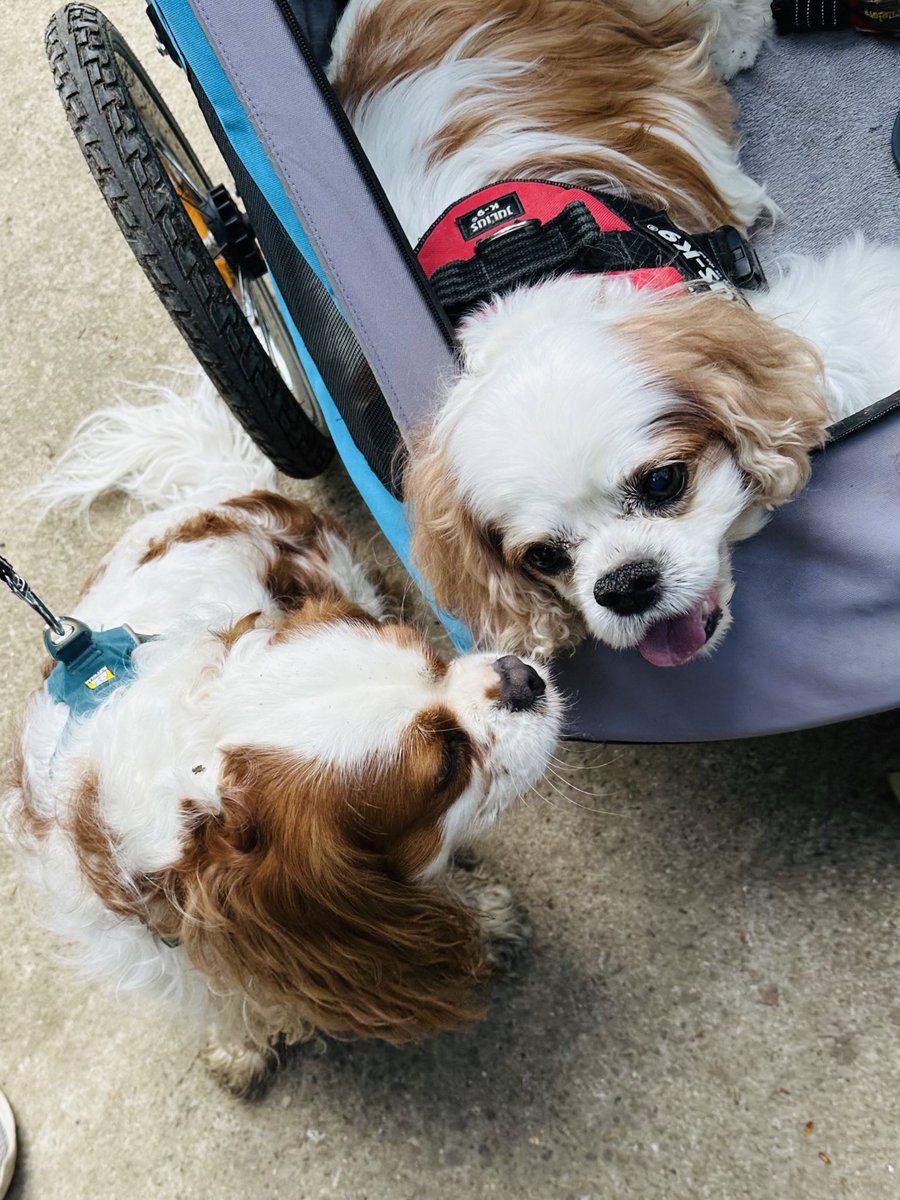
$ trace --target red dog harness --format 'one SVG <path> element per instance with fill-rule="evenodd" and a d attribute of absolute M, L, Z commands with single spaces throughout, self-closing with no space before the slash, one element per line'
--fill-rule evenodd
<path fill-rule="evenodd" d="M 564 274 L 607 274 L 628 277 L 639 287 L 666 288 L 681 284 L 690 290 L 728 290 L 761 286 L 765 280 L 754 251 L 738 231 L 729 225 L 704 235 L 687 234 L 674 225 L 664 213 L 595 191 L 555 182 L 506 180 L 481 189 L 452 204 L 427 231 L 416 248 L 419 263 L 451 319 L 497 294 Z"/>

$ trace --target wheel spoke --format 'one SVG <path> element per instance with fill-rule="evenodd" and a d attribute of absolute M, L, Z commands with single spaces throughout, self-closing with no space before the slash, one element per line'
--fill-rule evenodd
<path fill-rule="evenodd" d="M 203 191 L 181 165 L 173 152 L 169 147 L 158 135 L 153 135 L 152 141 L 163 162 L 165 168 L 175 184 L 179 185 L 179 194 L 183 202 L 191 205 L 201 212 L 208 221 L 210 214 L 210 210 Z M 191 193 L 191 197 L 185 196 L 185 189 Z"/>

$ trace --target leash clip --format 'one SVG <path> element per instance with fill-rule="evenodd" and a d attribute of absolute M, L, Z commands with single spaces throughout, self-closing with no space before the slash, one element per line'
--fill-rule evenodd
<path fill-rule="evenodd" d="M 45 628 L 43 635 L 44 644 L 49 654 L 56 660 L 65 664 L 71 663 L 83 653 L 91 643 L 92 637 L 91 630 L 82 621 L 63 615 L 60 620 L 61 635 L 49 627 Z"/>

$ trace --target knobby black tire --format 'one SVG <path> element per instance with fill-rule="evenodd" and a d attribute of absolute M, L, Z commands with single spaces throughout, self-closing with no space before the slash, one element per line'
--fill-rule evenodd
<path fill-rule="evenodd" d="M 320 473 L 333 455 L 333 445 L 303 411 L 256 336 L 190 220 L 133 101 L 117 59 L 121 54 L 182 142 L 186 140 L 119 33 L 101 12 L 89 5 L 70 4 L 56 13 L 46 31 L 46 49 L 60 98 L 88 166 L 131 249 L 183 337 L 240 424 L 280 471 L 296 478 L 310 478 Z"/>

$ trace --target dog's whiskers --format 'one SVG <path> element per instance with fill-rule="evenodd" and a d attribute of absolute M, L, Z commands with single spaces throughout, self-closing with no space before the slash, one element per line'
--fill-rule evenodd
<path fill-rule="evenodd" d="M 552 766 L 548 766 L 548 772 L 554 776 L 564 787 L 592 799 L 597 799 L 609 797 L 621 793 L 622 789 L 614 789 L 611 791 L 589 791 L 578 787 L 553 770 Z"/>
<path fill-rule="evenodd" d="M 549 761 L 556 767 L 569 772 L 598 771 L 614 764 L 621 756 L 621 755 L 596 763 L 574 764 L 568 762 L 551 754 Z"/>
<path fill-rule="evenodd" d="M 572 770 L 587 770 L 598 769 L 615 764 L 625 755 L 627 749 L 623 748 L 601 762 L 595 760 L 591 761 L 585 757 L 583 762 L 579 764 L 571 763 L 559 755 L 551 754 L 551 760 L 556 765 L 563 765 Z M 597 753 L 601 754 L 608 751 L 609 747 L 597 747 Z"/>
<path fill-rule="evenodd" d="M 569 804 L 593 815 L 607 815 L 619 817 L 626 817 L 632 814 L 599 809 L 582 804 L 555 786 L 551 779 L 545 776 L 544 781 L 553 791 Z M 553 801 L 532 788 L 535 793 L 552 806 L 557 807 Z M 598 797 L 604 795 L 612 795 L 617 793 L 596 793 Z M 587 795 L 593 795 L 590 793 L 583 793 Z"/>

